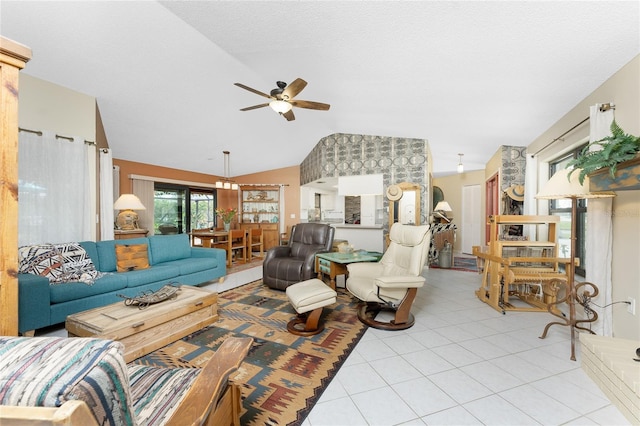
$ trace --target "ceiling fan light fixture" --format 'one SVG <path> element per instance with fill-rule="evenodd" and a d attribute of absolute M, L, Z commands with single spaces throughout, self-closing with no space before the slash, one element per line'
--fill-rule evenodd
<path fill-rule="evenodd" d="M 274 100 L 269 103 L 269 106 L 275 111 L 282 114 L 289 112 L 292 108 L 292 105 L 288 102 L 281 100 Z"/>

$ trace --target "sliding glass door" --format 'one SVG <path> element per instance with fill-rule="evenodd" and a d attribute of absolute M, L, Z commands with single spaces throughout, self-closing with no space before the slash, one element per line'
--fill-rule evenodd
<path fill-rule="evenodd" d="M 215 217 L 216 197 L 215 190 L 211 189 L 191 188 L 189 187 L 156 183 L 155 188 L 154 217 L 155 234 L 164 234 L 187 233 L 193 229 L 212 228 L 215 224 Z"/>

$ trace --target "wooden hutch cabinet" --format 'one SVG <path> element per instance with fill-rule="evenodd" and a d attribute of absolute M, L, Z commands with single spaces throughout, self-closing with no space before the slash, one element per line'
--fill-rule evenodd
<path fill-rule="evenodd" d="M 240 215 L 239 220 L 241 229 L 255 228 L 259 228 L 263 230 L 264 251 L 279 244 L 279 231 L 281 218 L 280 211 L 280 186 L 244 186 L 240 185 Z"/>

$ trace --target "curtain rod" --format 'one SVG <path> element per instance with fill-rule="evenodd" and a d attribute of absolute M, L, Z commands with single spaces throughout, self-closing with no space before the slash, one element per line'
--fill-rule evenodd
<path fill-rule="evenodd" d="M 40 136 L 44 135 L 42 131 L 33 130 L 24 128 L 19 128 L 19 131 L 36 134 L 36 135 Z M 75 138 L 68 136 L 66 136 L 55 134 L 56 139 L 64 139 L 73 142 Z M 92 141 L 84 140 L 84 143 L 87 144 L 92 145 L 96 145 L 96 143 Z"/>
<path fill-rule="evenodd" d="M 589 120 L 590 120 L 590 117 L 587 117 L 581 121 L 562 134 L 551 141 L 530 156 L 533 158 L 552 144 L 560 140 L 565 136 Z M 611 103 L 604 103 L 606 104 L 601 104 L 599 108 L 600 112 L 604 112 L 610 109 L 615 110 L 615 104 Z"/>

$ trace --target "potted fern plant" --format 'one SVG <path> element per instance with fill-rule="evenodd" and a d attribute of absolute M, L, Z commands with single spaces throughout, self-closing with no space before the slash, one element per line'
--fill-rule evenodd
<path fill-rule="evenodd" d="M 609 168 L 609 172 L 612 179 L 614 179 L 618 164 L 633 159 L 640 151 L 640 137 L 635 136 L 625 133 L 614 120 L 611 125 L 610 129 L 612 134 L 600 140 L 592 142 L 583 149 L 578 157 L 572 160 L 567 164 L 567 168 L 574 167 L 569 173 L 569 177 L 576 169 L 580 169 L 579 180 L 580 184 L 583 184 L 585 176 L 603 168 Z M 593 146 L 598 146 L 602 149 L 593 151 Z"/>

